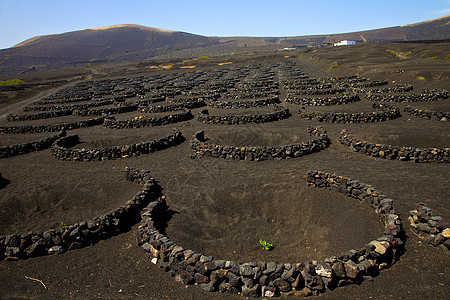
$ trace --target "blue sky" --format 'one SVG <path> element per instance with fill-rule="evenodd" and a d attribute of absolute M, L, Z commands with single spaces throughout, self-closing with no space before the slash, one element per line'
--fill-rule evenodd
<path fill-rule="evenodd" d="M 290 36 L 316 34 L 329 34 L 364 30 L 415 23 L 450 14 L 450 0 L 379 0 L 375 1 L 353 0 L 272 0 L 239 0 L 169 0 L 165 1 L 111 0 L 0 0 L 0 49 L 7 48 L 33 36 L 71 31 L 116 24 L 135 24 L 166 29 L 177 30 L 209 36 L 234 36 L 238 35 L 257 36 Z"/>

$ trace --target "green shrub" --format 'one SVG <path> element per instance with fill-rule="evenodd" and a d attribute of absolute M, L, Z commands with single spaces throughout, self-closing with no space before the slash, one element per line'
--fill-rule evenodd
<path fill-rule="evenodd" d="M 415 78 L 422 81 L 424 81 L 426 80 L 425 77 L 421 76 L 419 76 L 417 77 Z"/>
<path fill-rule="evenodd" d="M 198 60 L 209 59 L 211 59 L 207 56 L 202 56 L 198 57 Z"/>
<path fill-rule="evenodd" d="M 410 53 L 414 53 L 415 51 L 415 49 L 413 49 L 408 52 Z"/>
<path fill-rule="evenodd" d="M 11 79 L 13 80 L 0 81 L 0 86 L 12 85 L 21 84 L 25 83 L 25 81 L 18 79 Z M 2 67 L 4 67 L 3 65 Z"/>
<path fill-rule="evenodd" d="M 334 65 L 330 67 L 330 70 L 334 70 L 334 69 L 338 68 L 338 65 Z"/>
<path fill-rule="evenodd" d="M 437 56 L 431 56 L 433 57 L 428 57 L 428 59 L 439 59 L 439 57 Z"/>
<path fill-rule="evenodd" d="M 395 57 L 397 56 L 397 53 L 396 52 L 392 50 L 386 49 L 386 51 L 390 53 Z"/>

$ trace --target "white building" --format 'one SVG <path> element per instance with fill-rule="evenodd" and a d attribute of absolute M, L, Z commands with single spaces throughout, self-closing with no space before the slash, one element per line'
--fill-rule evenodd
<path fill-rule="evenodd" d="M 334 44 L 334 46 L 341 46 L 348 45 L 352 45 L 356 44 L 356 41 L 342 40 L 344 41 L 341 41 L 337 43 Z"/>

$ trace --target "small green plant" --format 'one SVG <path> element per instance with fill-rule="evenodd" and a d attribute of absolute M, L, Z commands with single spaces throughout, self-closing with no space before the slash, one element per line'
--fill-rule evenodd
<path fill-rule="evenodd" d="M 334 65 L 330 67 L 330 70 L 334 70 L 334 69 L 338 68 L 338 65 Z"/>
<path fill-rule="evenodd" d="M 65 229 L 66 225 L 64 222 L 60 221 L 59 223 L 59 227 L 61 230 Z"/>
<path fill-rule="evenodd" d="M 320 61 L 318 60 L 317 60 L 312 63 L 316 63 Z"/>
<path fill-rule="evenodd" d="M 426 80 L 425 77 L 421 76 L 419 76 L 417 77 L 415 78 L 422 81 L 424 81 Z"/>
<path fill-rule="evenodd" d="M 428 57 L 428 59 L 439 59 L 439 57 L 437 56 L 431 56 L 433 57 Z"/>
<path fill-rule="evenodd" d="M 211 59 L 207 56 L 202 56 L 198 57 L 198 60 L 209 59 Z"/>
<path fill-rule="evenodd" d="M 269 243 L 261 238 L 259 240 L 260 245 L 261 243 L 262 248 L 268 251 L 272 250 L 274 248 L 273 244 Z"/>
<path fill-rule="evenodd" d="M 414 53 L 415 51 L 415 49 L 413 49 L 408 52 L 410 53 Z"/>

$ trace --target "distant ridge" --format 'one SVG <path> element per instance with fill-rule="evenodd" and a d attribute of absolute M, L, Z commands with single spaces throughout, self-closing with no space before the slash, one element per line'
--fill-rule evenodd
<path fill-rule="evenodd" d="M 407 25 L 348 33 L 286 37 L 210 37 L 183 32 L 131 24 L 110 25 L 63 33 L 37 36 L 26 40 L 10 48 L 0 50 L 0 57 L 8 57 L 0 67 L 0 74 L 9 74 L 23 72 L 30 70 L 41 70 L 94 63 L 113 61 L 128 61 L 148 59 L 170 53 L 178 59 L 197 57 L 205 55 L 212 56 L 236 54 L 247 52 L 271 51 L 291 47 L 301 48 L 322 46 L 343 40 L 354 40 L 360 43 L 399 41 L 432 40 L 450 40 L 450 14 L 436 19 Z"/>

